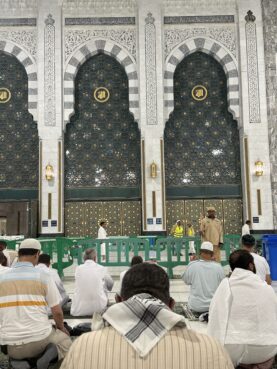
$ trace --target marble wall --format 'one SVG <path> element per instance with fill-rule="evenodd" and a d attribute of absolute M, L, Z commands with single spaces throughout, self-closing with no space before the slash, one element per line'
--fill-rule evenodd
<path fill-rule="evenodd" d="M 261 0 L 246 1 L 192 0 L 188 1 L 170 0 L 103 0 L 60 0 L 0 0 L 1 13 L 0 22 L 0 49 L 4 50 L 7 44 L 11 45 L 8 51 L 15 53 L 17 47 L 25 54 L 32 62 L 26 68 L 32 68 L 32 73 L 37 74 L 37 79 L 29 89 L 29 109 L 37 121 L 41 143 L 40 154 L 41 167 L 40 184 L 40 223 L 47 218 L 49 193 L 52 197 L 52 213 L 48 226 L 41 228 L 41 233 L 62 233 L 64 229 L 63 216 L 64 193 L 63 188 L 63 133 L 74 110 L 74 79 L 79 67 L 87 58 L 100 50 L 115 57 L 124 67 L 128 76 L 130 108 L 141 130 L 143 156 L 142 184 L 143 194 L 143 228 L 147 231 L 161 231 L 166 229 L 163 139 L 164 127 L 174 104 L 173 87 L 173 74 L 177 64 L 187 55 L 196 50 L 201 50 L 212 55 L 222 64 L 228 79 L 228 100 L 229 110 L 237 121 L 240 130 L 244 212 L 245 218 L 259 217 L 259 222 L 253 225 L 254 229 L 271 229 L 277 225 L 276 211 L 277 185 L 276 168 L 276 109 L 275 105 L 276 87 L 275 38 L 277 32 L 275 21 L 276 7 L 273 0 L 263 0 L 261 8 Z M 49 162 L 54 167 L 54 180 L 49 182 L 42 173 Z M 264 175 L 260 177 L 255 176 L 255 163 L 258 159 L 264 162 Z M 153 161 L 157 164 L 158 178 L 151 178 L 149 168 Z M 155 193 L 156 205 L 155 218 L 153 214 L 153 193 Z M 275 220 L 273 225 L 272 198 L 275 205 Z M 147 218 L 154 218 L 153 224 L 148 224 Z M 259 191 L 261 204 L 257 196 Z M 163 220 L 156 222 L 156 218 Z"/>

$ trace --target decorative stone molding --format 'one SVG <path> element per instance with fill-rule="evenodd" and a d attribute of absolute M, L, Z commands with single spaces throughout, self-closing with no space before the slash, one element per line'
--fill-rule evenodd
<path fill-rule="evenodd" d="M 146 86 L 146 107 L 147 125 L 157 125 L 157 87 L 156 64 L 156 29 L 154 24 L 155 20 L 152 16 L 152 13 L 148 13 L 147 17 L 145 20 L 145 64 Z"/>
<path fill-rule="evenodd" d="M 7 30 L 7 28 L 1 28 L 0 26 L 0 39 L 3 40 L 8 40 L 13 42 L 18 45 L 21 45 L 36 61 L 37 53 L 37 30 L 35 29 L 29 30 L 23 29 L 25 30 L 12 30 L 14 29 Z"/>
<path fill-rule="evenodd" d="M 14 43 L 7 40 L 2 40 L 2 34 L 0 34 L 0 50 L 10 54 L 14 55 L 25 68 L 28 78 L 28 108 L 29 112 L 33 115 L 34 120 L 37 121 L 37 103 L 38 99 L 37 78 L 37 67 L 31 55 L 30 55 L 20 46 Z"/>
<path fill-rule="evenodd" d="M 65 25 L 75 25 L 125 25 L 135 25 L 135 17 L 91 17 L 87 18 L 83 17 L 81 18 L 65 18 Z"/>
<path fill-rule="evenodd" d="M 236 32 L 234 26 L 227 25 L 223 27 L 208 27 L 180 29 L 166 29 L 164 32 L 164 46 L 165 57 L 167 57 L 174 48 L 182 42 L 191 38 L 200 37 L 204 37 L 214 39 L 222 44 L 232 53 L 235 58 L 237 58 L 236 43 Z"/>
<path fill-rule="evenodd" d="M 256 18 L 249 9 L 245 18 L 246 23 L 245 27 L 246 37 L 247 65 L 248 77 L 248 84 L 249 106 L 249 123 L 260 123 L 261 121 L 260 111 L 259 90 L 258 60 L 257 49 L 256 25 L 255 22 Z"/>
<path fill-rule="evenodd" d="M 64 82 L 64 120 L 65 126 L 69 121 L 71 116 L 74 111 L 74 83 L 75 77 L 80 67 L 86 60 L 100 52 L 105 53 L 115 58 L 124 68 L 129 81 L 129 109 L 134 115 L 135 120 L 139 121 L 139 105 L 138 82 L 137 66 L 133 57 L 121 46 L 109 40 L 103 39 L 98 39 L 96 40 L 92 40 L 80 46 L 72 55 L 65 67 Z"/>
<path fill-rule="evenodd" d="M 276 30 L 277 8 L 277 3 L 270 0 L 262 0 L 264 34 L 267 36 L 264 40 L 265 46 L 265 56 L 267 103 L 268 116 L 269 138 L 269 149 L 271 168 L 272 195 L 274 219 L 274 228 L 277 229 L 277 111 L 276 107 L 277 95 L 277 85 L 276 62 L 276 53 L 277 47 Z"/>
<path fill-rule="evenodd" d="M 56 102 L 55 79 L 55 28 L 54 24 L 55 22 L 50 13 L 45 21 L 44 40 L 44 56 L 45 60 L 44 73 L 44 97 L 45 101 L 44 108 L 44 122 L 45 126 L 56 126 Z"/>
<path fill-rule="evenodd" d="M 0 26 L 35 26 L 37 25 L 37 21 L 36 18 L 0 18 Z"/>
<path fill-rule="evenodd" d="M 190 39 L 182 43 L 170 53 L 165 63 L 164 86 L 165 119 L 169 119 L 169 114 L 174 110 L 174 83 L 173 79 L 175 70 L 177 66 L 183 59 L 183 58 L 196 51 L 201 51 L 211 55 L 221 64 L 226 74 L 227 80 L 227 97 L 229 110 L 233 115 L 234 119 L 239 119 L 240 114 L 239 105 L 239 77 L 237 65 L 235 60 L 231 53 L 222 46 L 213 40 L 201 37 L 203 38 L 198 38 Z"/>
<path fill-rule="evenodd" d="M 66 62 L 71 55 L 83 44 L 91 40 L 100 39 L 108 39 L 114 42 L 123 46 L 134 59 L 136 59 L 136 33 L 135 29 L 126 28 L 128 29 L 114 30 L 116 29 L 102 30 L 65 30 L 64 34 L 65 42 L 64 40 L 65 57 Z"/>
<path fill-rule="evenodd" d="M 234 23 L 234 16 L 232 15 L 213 15 L 211 16 L 165 16 L 164 19 L 164 24 L 181 24 L 200 23 Z"/>

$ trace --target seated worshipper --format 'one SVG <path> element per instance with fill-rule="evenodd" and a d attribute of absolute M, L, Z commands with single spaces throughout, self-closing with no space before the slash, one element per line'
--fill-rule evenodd
<path fill-rule="evenodd" d="M 253 251 L 255 244 L 255 238 L 251 235 L 244 235 L 241 240 L 242 244 L 242 249 L 246 250 L 246 251 L 250 252 L 254 259 L 256 273 L 262 280 L 267 282 L 271 286 L 270 268 L 268 263 L 266 259 L 263 257 L 253 252 Z"/>
<path fill-rule="evenodd" d="M 69 297 L 66 292 L 62 282 L 56 269 L 50 268 L 51 262 L 50 256 L 47 254 L 41 254 L 40 256 L 39 254 L 38 264 L 36 267 L 50 274 L 50 275 L 53 279 L 56 285 L 61 296 L 61 302 L 60 304 L 62 308 L 69 300 Z"/>
<path fill-rule="evenodd" d="M 42 354 L 47 346 L 51 343 L 56 345 L 58 351 L 59 359 L 63 358 L 71 345 L 71 341 L 67 331 L 64 327 L 63 320 L 63 313 L 59 304 L 60 300 L 60 295 L 54 282 L 48 274 L 39 269 L 35 268 L 41 248 L 40 242 L 35 239 L 26 239 L 20 243 L 18 254 L 19 261 L 5 273 L 0 275 L 0 345 L 7 345 L 7 351 L 10 358 L 17 360 L 28 359 L 37 357 Z M 51 309 L 56 328 L 53 327 L 47 313 L 47 307 L 48 305 Z"/>
<path fill-rule="evenodd" d="M 247 250 L 236 250 L 230 255 L 229 262 L 232 272 L 230 278 L 226 278 L 222 281 L 215 294 L 210 304 L 208 330 L 208 334 L 217 339 L 225 348 L 228 352 L 235 366 L 240 364 L 242 367 L 254 369 L 260 368 L 267 369 L 271 368 L 274 358 L 277 353 L 277 297 L 272 287 L 261 280 L 259 276 L 255 274 L 255 266 L 253 257 Z"/>
<path fill-rule="evenodd" d="M 173 312 L 174 301 L 169 294 L 169 279 L 166 272 L 158 265 L 147 263 L 141 263 L 130 268 L 126 273 L 122 282 L 121 296 L 117 296 L 117 303 L 108 308 L 102 316 L 103 320 L 99 322 L 99 329 L 83 335 L 75 341 L 60 369 L 131 369 L 135 368 L 164 369 L 234 369 L 227 354 L 219 344 L 209 336 L 200 334 L 186 328 L 185 318 Z"/>
<path fill-rule="evenodd" d="M 76 268 L 75 277 L 75 291 L 72 298 L 71 315 L 76 316 L 82 316 L 91 315 L 97 312 L 98 313 L 107 307 L 108 301 L 108 291 L 111 291 L 114 283 L 106 268 L 96 263 L 96 249 L 86 249 L 84 256 L 84 263 Z"/>
<path fill-rule="evenodd" d="M 141 256 L 133 256 L 132 260 L 131 261 L 130 267 L 131 267 L 138 264 L 143 263 L 143 260 Z M 128 270 L 125 270 L 120 273 L 119 287 L 118 290 L 120 294 L 121 289 L 122 281 L 125 275 Z"/>
<path fill-rule="evenodd" d="M 195 261 L 190 262 L 182 278 L 187 285 L 191 285 L 189 298 L 188 299 L 188 306 L 193 312 L 200 313 L 208 312 L 211 300 L 220 283 L 225 277 L 224 271 L 221 265 L 213 260 L 213 246 L 211 242 L 206 241 L 201 244 L 200 251 L 200 259 Z"/>
<path fill-rule="evenodd" d="M 6 272 L 11 268 L 7 267 L 7 259 L 3 252 L 1 250 L 0 252 L 0 274 L 2 274 Z"/>

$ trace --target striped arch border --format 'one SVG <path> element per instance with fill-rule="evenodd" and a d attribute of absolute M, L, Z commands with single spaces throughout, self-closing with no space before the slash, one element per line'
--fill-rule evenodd
<path fill-rule="evenodd" d="M 240 115 L 239 104 L 239 77 L 237 65 L 233 57 L 223 46 L 211 39 L 202 37 L 204 38 L 196 38 L 187 40 L 177 47 L 172 52 L 168 57 L 166 61 L 164 77 L 164 93 L 165 115 L 166 120 L 168 120 L 170 114 L 174 108 L 174 83 L 173 79 L 175 70 L 177 66 L 183 59 L 183 58 L 196 51 L 202 51 L 214 57 L 222 66 L 226 74 L 227 80 L 227 91 L 228 109 L 233 115 L 234 119 L 239 119 Z"/>
<path fill-rule="evenodd" d="M 137 68 L 134 59 L 120 46 L 109 40 L 100 39 L 102 40 L 93 40 L 80 47 L 70 58 L 65 70 L 64 79 L 64 124 L 66 125 L 69 121 L 71 116 L 74 111 L 74 81 L 77 73 L 81 65 L 92 56 L 98 54 L 99 52 L 103 52 L 108 55 L 113 56 L 125 69 L 129 82 L 129 108 L 137 122 L 139 119 L 139 102 L 138 79 Z"/>
<path fill-rule="evenodd" d="M 33 116 L 34 121 L 37 121 L 37 116 L 38 95 L 37 72 L 37 68 L 35 63 L 29 55 L 19 46 L 9 41 L 4 40 L 0 40 L 0 51 L 3 51 L 7 53 L 15 56 L 18 60 L 24 67 L 27 73 L 28 79 L 28 110 Z"/>

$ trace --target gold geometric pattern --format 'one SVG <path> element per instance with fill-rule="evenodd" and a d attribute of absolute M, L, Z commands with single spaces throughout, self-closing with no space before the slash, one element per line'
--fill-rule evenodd
<path fill-rule="evenodd" d="M 186 218 L 186 229 L 187 227 L 187 223 L 191 223 L 193 226 L 196 235 L 200 234 L 199 233 L 200 227 L 200 220 L 203 216 L 204 215 L 203 204 L 203 200 L 186 200 L 185 202 L 185 206 L 186 214 L 185 212 Z"/>
<path fill-rule="evenodd" d="M 206 215 L 206 208 L 210 206 L 215 207 L 217 218 L 221 220 L 224 228 L 224 234 L 240 234 L 242 225 L 242 199 L 201 199 L 197 200 L 171 200 L 166 202 L 167 212 L 167 230 L 169 235 L 172 226 L 176 221 L 178 219 L 182 220 L 186 232 L 188 223 L 192 223 L 197 236 L 199 233 L 200 219 Z"/>
<path fill-rule="evenodd" d="M 173 200 L 171 201 L 166 201 L 167 224 L 167 231 L 169 235 L 171 230 L 171 229 L 174 224 L 175 224 L 177 220 L 181 220 L 183 223 L 184 221 L 185 216 L 184 211 L 184 201 L 182 200 Z"/>
<path fill-rule="evenodd" d="M 98 202 L 69 202 L 65 203 L 65 235 L 75 237 L 79 236 L 82 237 L 86 236 L 96 238 L 97 236 L 100 220 L 106 220 L 108 224 L 107 230 L 108 236 L 128 236 L 141 234 L 141 201 L 126 201 L 122 202 L 116 201 L 102 202 Z"/>
<path fill-rule="evenodd" d="M 243 221 L 242 216 L 242 200 L 240 199 L 228 199 L 224 200 L 223 201 L 224 219 L 224 223 L 225 233 L 228 234 L 240 234 Z"/>

